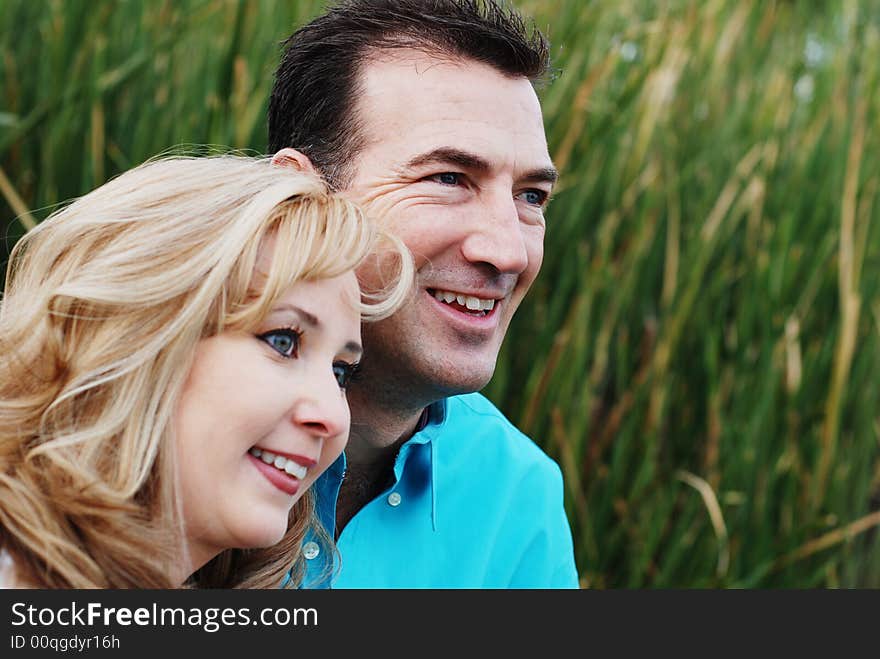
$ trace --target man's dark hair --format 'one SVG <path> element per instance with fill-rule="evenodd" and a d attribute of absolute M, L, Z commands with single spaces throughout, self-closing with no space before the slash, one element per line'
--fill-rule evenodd
<path fill-rule="evenodd" d="M 511 77 L 525 77 L 534 83 L 540 81 L 549 71 L 549 52 L 546 40 L 536 28 L 527 25 L 520 15 L 497 0 L 344 0 L 295 32 L 284 43 L 284 52 L 276 74 L 268 110 L 269 148 L 272 154 L 285 147 L 293 147 L 304 153 L 332 187 L 339 189 L 346 187 L 352 175 L 350 164 L 364 145 L 361 127 L 355 112 L 359 93 L 359 72 L 367 59 L 382 51 L 412 48 L 443 58 L 468 60 L 484 63 Z"/>

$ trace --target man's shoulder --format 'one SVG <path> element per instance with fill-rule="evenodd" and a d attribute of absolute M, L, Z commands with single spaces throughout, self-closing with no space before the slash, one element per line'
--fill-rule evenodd
<path fill-rule="evenodd" d="M 480 393 L 471 393 L 453 396 L 447 399 L 447 423 L 454 424 L 459 424 L 463 423 L 476 424 L 487 431 L 512 435 L 522 439 L 531 440 L 514 425 L 490 400 Z"/>
<path fill-rule="evenodd" d="M 520 430 L 487 398 L 479 392 L 454 396 L 447 399 L 446 426 L 449 435 L 458 438 L 454 440 L 459 450 L 467 446 L 473 451 L 503 456 L 506 466 L 532 467 L 537 463 L 554 470 L 558 469 L 556 463 L 529 437 Z M 465 437 L 470 441 L 460 441 Z"/>

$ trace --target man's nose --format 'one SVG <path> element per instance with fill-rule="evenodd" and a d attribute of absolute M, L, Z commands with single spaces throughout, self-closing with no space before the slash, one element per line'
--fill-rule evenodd
<path fill-rule="evenodd" d="M 488 263 L 500 273 L 519 275 L 528 267 L 529 259 L 522 225 L 512 194 L 497 193 L 486 199 L 475 217 L 471 218 L 472 229 L 462 244 L 462 254 L 470 263 Z"/>

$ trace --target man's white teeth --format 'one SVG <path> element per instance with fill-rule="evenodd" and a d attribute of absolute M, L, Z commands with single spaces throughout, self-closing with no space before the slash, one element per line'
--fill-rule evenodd
<path fill-rule="evenodd" d="M 304 479 L 307 473 L 307 468 L 283 456 L 274 454 L 268 451 L 257 448 L 250 448 L 250 454 L 260 459 L 265 463 L 273 466 L 300 480 Z"/>
<path fill-rule="evenodd" d="M 493 309 L 495 304 L 495 299 L 482 299 L 472 296 L 468 296 L 448 291 L 434 290 L 434 297 L 439 300 L 448 304 L 455 302 L 471 311 L 489 311 Z"/>

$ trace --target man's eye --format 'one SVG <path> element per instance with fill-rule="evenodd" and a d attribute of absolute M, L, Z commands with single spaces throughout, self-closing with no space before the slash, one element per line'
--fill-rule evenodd
<path fill-rule="evenodd" d="M 444 172 L 442 173 L 434 175 L 428 178 L 444 185 L 458 185 L 461 179 L 461 175 L 454 172 Z"/>
<path fill-rule="evenodd" d="M 288 328 L 269 331 L 258 336 L 258 338 L 266 343 L 284 357 L 291 358 L 297 358 L 302 334 L 299 330 Z"/>
<path fill-rule="evenodd" d="M 542 190 L 536 189 L 530 189 L 522 192 L 518 195 L 522 200 L 531 205 L 542 206 L 546 201 L 548 197 L 548 193 Z"/>
<path fill-rule="evenodd" d="M 342 361 L 338 361 L 333 363 L 333 372 L 341 390 L 345 390 L 355 376 L 359 367 L 359 363 L 350 363 Z"/>

